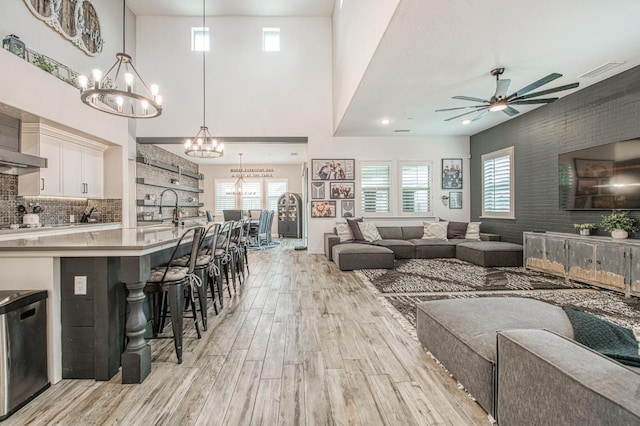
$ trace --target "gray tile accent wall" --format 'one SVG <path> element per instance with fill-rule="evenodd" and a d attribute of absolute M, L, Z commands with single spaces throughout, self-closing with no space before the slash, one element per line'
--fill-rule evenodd
<path fill-rule="evenodd" d="M 522 242 L 522 232 L 537 230 L 561 232 L 574 232 L 573 223 L 600 223 L 602 215 L 608 211 L 560 211 L 557 175 L 558 154 L 579 149 L 640 137 L 640 66 L 620 74 L 501 124 L 471 137 L 471 219 L 483 221 L 482 231 L 502 235 L 503 241 Z M 515 198 L 516 220 L 480 219 L 481 209 L 481 155 L 511 146 L 515 146 Z M 634 211 L 632 215 L 640 219 L 640 211 Z M 600 229 L 597 235 L 610 235 Z M 517 107 L 522 111 L 527 111 L 527 106 Z"/>
<path fill-rule="evenodd" d="M 197 164 L 187 160 L 161 148 L 154 145 L 146 144 L 137 144 L 137 155 L 168 164 L 179 166 L 185 171 L 199 173 Z M 141 163 L 136 163 L 136 176 L 139 178 L 146 178 L 165 183 L 170 184 L 172 179 L 177 178 L 177 173 L 169 171 Z M 203 197 L 201 193 L 190 192 L 177 190 L 180 204 L 194 204 L 194 207 L 182 207 L 184 216 L 197 216 L 200 209 L 197 205 Z M 142 200 L 149 199 L 150 196 L 155 196 L 157 204 L 160 200 L 160 194 L 165 188 L 148 185 L 136 184 L 136 200 Z M 138 220 L 142 219 L 141 217 L 144 212 L 151 212 L 156 219 L 159 211 L 158 207 L 150 206 L 141 207 L 137 205 L 136 209 Z M 199 187 L 199 180 L 183 175 L 180 178 L 180 184 L 192 187 Z M 175 199 L 173 193 L 165 193 L 164 203 L 174 203 Z M 171 208 L 163 209 L 163 216 L 167 218 L 171 217 Z"/>
<path fill-rule="evenodd" d="M 40 216 L 40 223 L 44 225 L 61 224 L 69 223 L 70 215 L 75 215 L 77 222 L 88 205 L 96 207 L 91 219 L 97 219 L 98 222 L 122 222 L 122 203 L 121 199 L 88 200 L 39 197 L 24 197 L 18 196 L 18 177 L 14 175 L 0 174 L 0 226 L 22 223 L 22 215 L 18 210 L 18 205 L 23 205 L 29 209 L 29 203 L 38 204 L 44 209 Z"/>

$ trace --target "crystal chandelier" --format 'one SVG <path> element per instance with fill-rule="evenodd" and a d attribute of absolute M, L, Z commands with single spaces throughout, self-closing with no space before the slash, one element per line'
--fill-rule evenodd
<path fill-rule="evenodd" d="M 157 85 L 147 86 L 133 65 L 131 56 L 125 54 L 125 30 L 126 0 L 123 0 L 123 53 L 117 53 L 114 65 L 103 75 L 99 69 L 93 69 L 91 83 L 87 76 L 82 75 L 78 76 L 78 83 L 81 93 L 82 102 L 98 110 L 115 115 L 131 118 L 151 118 L 159 116 L 162 112 L 162 97 L 158 94 L 159 90 Z"/>
<path fill-rule="evenodd" d="M 194 138 L 186 140 L 184 147 L 186 154 L 193 157 L 202 158 L 218 158 L 224 155 L 224 145 L 218 142 L 209 132 L 206 122 L 206 61 L 205 57 L 206 49 L 202 48 L 202 65 L 203 87 L 203 124 Z M 205 0 L 203 0 L 202 28 L 205 29 Z"/>

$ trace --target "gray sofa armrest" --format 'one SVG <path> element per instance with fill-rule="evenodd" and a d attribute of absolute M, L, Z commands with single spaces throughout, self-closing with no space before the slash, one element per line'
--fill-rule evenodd
<path fill-rule="evenodd" d="M 340 243 L 340 240 L 338 236 L 334 233 L 324 233 L 324 251 L 326 256 L 329 260 L 333 260 L 332 257 L 332 250 L 334 246 Z"/>
<path fill-rule="evenodd" d="M 481 231 L 480 236 L 480 240 L 483 241 L 501 241 L 501 237 L 499 234 L 483 233 Z"/>
<path fill-rule="evenodd" d="M 574 341 L 546 330 L 509 330 L 500 332 L 497 339 L 498 354 L 497 405 L 497 421 L 501 426 L 530 424 L 579 425 L 605 424 L 614 425 L 640 425 L 640 405 L 638 401 L 640 389 L 640 374 Z"/>

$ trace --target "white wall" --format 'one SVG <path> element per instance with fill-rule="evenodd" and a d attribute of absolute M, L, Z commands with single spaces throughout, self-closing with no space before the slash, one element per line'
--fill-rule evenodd
<path fill-rule="evenodd" d="M 358 162 L 363 161 L 392 161 L 392 184 L 397 181 L 397 166 L 399 161 L 410 160 L 408 161 L 423 160 L 431 163 L 433 167 L 433 181 L 432 214 L 447 220 L 468 221 L 470 216 L 469 201 L 469 154 L 470 150 L 468 137 L 367 137 L 335 138 L 314 138 L 309 141 L 309 158 L 318 158 L 322 159 L 335 158 L 356 158 L 356 204 L 359 209 L 358 181 L 359 177 Z M 441 158 L 463 158 L 463 209 L 450 209 L 442 203 L 440 196 L 449 194 L 449 190 L 441 190 Z M 308 248 L 311 252 L 318 253 L 323 252 L 323 233 L 332 231 L 338 216 L 335 220 L 331 218 L 317 218 L 309 219 L 309 235 Z M 398 193 L 397 186 L 392 186 L 392 216 L 397 217 Z M 411 216 L 405 216 L 402 220 L 411 221 Z M 339 207 L 337 215 L 341 216 Z"/>
<path fill-rule="evenodd" d="M 336 0 L 334 5 L 333 22 L 333 129 L 337 128 L 349 105 L 388 25 L 400 1 L 396 0 Z"/>
<path fill-rule="evenodd" d="M 206 106 L 206 123 L 213 135 L 220 136 L 304 136 L 314 134 L 327 134 L 331 128 L 331 18 L 305 18 L 209 17 L 205 20 L 211 35 L 211 51 L 207 53 Z M 191 27 L 203 25 L 200 17 L 174 17 L 144 16 L 137 19 L 137 38 L 138 62 L 141 68 L 152 69 L 163 94 L 164 111 L 160 118 L 138 122 L 138 136 L 171 136 L 192 137 L 202 124 L 202 53 L 190 51 Z M 281 52 L 262 52 L 262 27 L 279 27 L 281 31 Z"/>

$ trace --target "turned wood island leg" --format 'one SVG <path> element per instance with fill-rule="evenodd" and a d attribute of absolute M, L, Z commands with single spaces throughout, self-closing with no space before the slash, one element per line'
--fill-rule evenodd
<path fill-rule="evenodd" d="M 120 281 L 125 284 L 128 291 L 127 299 L 128 311 L 126 323 L 126 332 L 128 340 L 125 351 L 122 355 L 122 384 L 142 383 L 151 371 L 151 349 L 144 336 L 146 331 L 147 321 L 143 308 L 146 297 L 143 290 L 150 273 L 150 259 L 149 255 L 138 257 L 121 257 Z"/>

